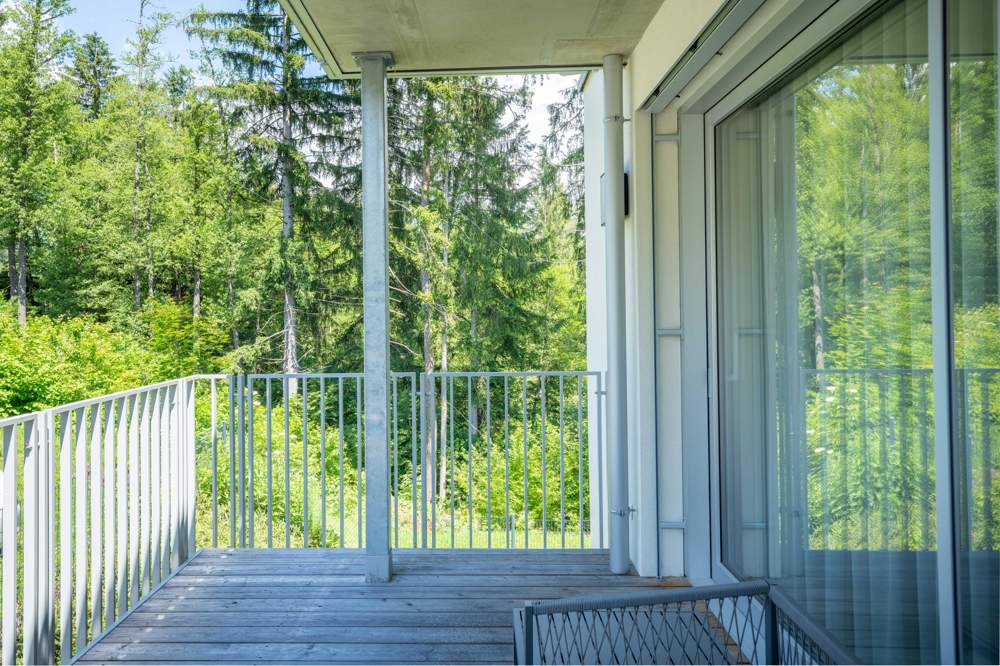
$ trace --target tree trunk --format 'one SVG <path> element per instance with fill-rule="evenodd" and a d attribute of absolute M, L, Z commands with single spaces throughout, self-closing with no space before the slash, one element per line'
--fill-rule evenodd
<path fill-rule="evenodd" d="M 449 314 L 447 301 L 445 299 L 442 315 L 441 356 L 441 372 L 448 372 L 448 353 Z M 444 242 L 442 252 L 444 281 L 447 285 L 448 275 L 449 253 L 450 219 L 446 215 L 443 222 Z M 442 390 L 441 403 L 441 432 L 445 434 L 448 415 L 448 398 Z M 446 488 L 446 475 L 442 474 L 439 480 L 439 494 L 444 496 Z M 441 469 L 447 470 L 447 444 L 442 449 L 441 457 L 442 461 Z M 446 181 L 445 201 L 448 199 L 447 185 Z"/>
<path fill-rule="evenodd" d="M 202 283 L 201 269 L 196 260 L 193 270 L 192 301 L 192 315 L 195 320 L 201 317 Z"/>
<path fill-rule="evenodd" d="M 151 211 L 148 204 L 145 210 L 145 216 L 144 229 L 146 237 L 146 265 L 148 297 L 151 301 L 154 298 L 155 292 L 155 274 L 153 260 L 152 228 Z"/>
<path fill-rule="evenodd" d="M 9 300 L 15 300 L 17 293 L 16 238 L 12 232 L 8 239 L 7 251 L 8 267 L 9 289 Z"/>
<path fill-rule="evenodd" d="M 283 371 L 288 374 L 294 374 L 300 372 L 297 345 L 297 311 L 289 257 L 290 243 L 293 232 L 293 192 L 290 160 L 288 155 L 292 142 L 292 126 L 291 109 L 287 99 L 289 92 L 286 80 L 283 92 L 286 97 L 282 117 L 281 175 L 282 207 L 283 222 L 281 236 L 281 257 L 284 303 L 283 309 L 284 325 L 283 348 Z M 282 42 L 282 59 L 287 62 L 289 57 L 291 24 L 285 15 Z M 294 395 L 298 388 L 293 380 L 289 385 L 289 391 Z"/>
<path fill-rule="evenodd" d="M 812 273 L 812 303 L 814 311 L 814 336 L 815 366 L 817 370 L 823 370 L 825 367 L 825 352 L 822 295 L 822 286 L 820 282 L 819 271 L 819 260 L 813 262 Z"/>
<path fill-rule="evenodd" d="M 429 474 L 430 460 L 436 463 L 437 486 L 438 490 L 436 500 L 443 498 L 444 480 L 447 476 L 446 460 L 444 456 L 438 459 L 439 449 L 446 452 L 447 446 L 438 446 L 438 424 L 434 402 L 431 396 L 434 385 L 433 373 L 435 368 L 432 322 L 433 311 L 431 305 L 433 296 L 429 268 L 431 264 L 431 245 L 429 237 L 424 229 L 423 255 L 420 273 L 421 296 L 424 304 L 423 311 L 422 343 L 423 365 L 425 394 L 422 403 L 424 412 L 422 421 L 426 424 L 423 435 L 423 460 L 427 461 Z M 431 175 L 431 169 L 428 144 L 429 140 L 425 135 L 421 179 L 420 206 L 427 206 L 429 202 L 429 191 Z M 442 378 L 440 387 L 442 404 L 442 410 L 446 410 L 447 379 Z M 440 436 L 442 442 L 447 442 L 445 423 L 445 411 L 442 411 Z M 435 478 L 427 478 L 433 493 Z"/>
<path fill-rule="evenodd" d="M 18 323 L 22 328 L 26 326 L 27 320 L 27 246 L 26 240 L 23 235 L 19 235 L 17 242 L 17 292 L 18 314 Z"/>
<path fill-rule="evenodd" d="M 231 267 L 227 272 L 226 279 L 226 287 L 227 295 L 226 295 L 228 310 L 231 317 L 235 310 L 236 300 L 235 295 L 234 280 Z M 231 343 L 233 350 L 237 349 L 240 345 L 240 338 L 237 324 L 234 322 L 230 333 Z"/>

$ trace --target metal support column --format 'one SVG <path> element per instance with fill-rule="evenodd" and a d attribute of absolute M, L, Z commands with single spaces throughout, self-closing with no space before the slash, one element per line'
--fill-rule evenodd
<path fill-rule="evenodd" d="M 625 574 L 630 569 L 629 546 L 629 515 L 628 494 L 625 331 L 624 236 L 623 76 L 623 60 L 621 55 L 606 55 L 603 62 L 604 94 L 604 213 L 606 240 L 607 336 L 608 357 L 607 382 L 608 449 L 610 566 L 612 573 Z"/>
<path fill-rule="evenodd" d="M 368 582 L 387 582 L 392 577 L 389 523 L 389 381 L 389 334 L 387 218 L 387 142 L 386 69 L 392 62 L 392 55 L 383 51 L 355 55 L 361 69 L 362 101 L 362 189 L 363 227 L 364 351 L 364 371 L 366 547 L 366 578 Z"/>

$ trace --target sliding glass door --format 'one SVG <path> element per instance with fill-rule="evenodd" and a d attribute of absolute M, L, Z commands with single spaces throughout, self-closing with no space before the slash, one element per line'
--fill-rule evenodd
<path fill-rule="evenodd" d="M 864 663 L 936 663 L 940 658 L 937 515 L 942 506 L 954 506 L 959 655 L 964 662 L 997 663 L 1000 500 L 1000 324 L 997 215 L 997 0 L 954 0 L 946 6 L 950 57 L 950 231 L 951 322 L 932 321 L 928 31 L 927 0 L 884 2 L 786 76 L 714 126 L 720 546 L 722 564 L 738 578 L 767 577 L 782 584 Z M 947 325 L 952 344 L 951 403 L 953 498 L 939 503 L 936 493 L 933 328 Z"/>
<path fill-rule="evenodd" d="M 950 237 L 953 350 L 953 376 L 952 427 L 955 456 L 957 575 L 960 655 L 963 662 L 997 664 L 1000 617 L 1000 409 L 1000 310 L 998 266 L 997 144 L 997 0 L 962 0 L 949 3 L 951 193 Z"/>

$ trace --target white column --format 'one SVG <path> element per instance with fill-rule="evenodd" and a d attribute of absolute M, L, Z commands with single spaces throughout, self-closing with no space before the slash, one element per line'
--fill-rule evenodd
<path fill-rule="evenodd" d="M 625 283 L 624 218 L 623 69 L 622 55 L 606 55 L 603 62 L 604 94 L 604 204 L 607 305 L 607 346 L 608 350 L 607 383 L 608 452 L 610 568 L 613 573 L 627 573 L 630 567 L 629 546 L 628 468 L 627 455 Z"/>
<path fill-rule="evenodd" d="M 389 467 L 388 452 L 389 380 L 389 328 L 387 218 L 387 144 L 386 67 L 392 63 L 391 53 L 357 53 L 356 58 L 361 67 L 362 103 L 362 184 L 363 240 L 364 340 L 364 391 L 365 425 L 366 578 L 368 582 L 385 582 L 391 579 L 392 567 L 389 537 Z"/>

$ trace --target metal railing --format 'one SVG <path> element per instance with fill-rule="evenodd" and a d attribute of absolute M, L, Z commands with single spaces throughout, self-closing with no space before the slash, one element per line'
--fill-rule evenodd
<path fill-rule="evenodd" d="M 393 373 L 390 384 L 390 523 L 392 547 L 431 548 L 583 548 L 604 546 L 604 487 L 601 443 L 603 404 L 602 376 L 596 372 L 452 372 L 444 373 Z M 210 539 L 205 545 L 241 547 L 364 547 L 364 451 L 363 374 L 355 373 L 237 375 L 211 383 L 207 404 L 212 425 L 209 506 L 211 516 Z"/>
<path fill-rule="evenodd" d="M 806 503 L 809 528 L 808 547 L 818 550 L 932 550 L 936 547 L 933 376 L 931 369 L 871 368 L 802 371 L 801 425 L 802 443 L 798 450 L 807 457 L 805 495 L 800 501 L 792 492 L 782 502 L 791 509 L 796 502 Z M 959 465 L 977 511 L 968 514 L 972 549 L 990 549 L 998 518 L 992 502 L 997 441 L 990 424 L 996 410 L 993 392 L 1000 389 L 1000 368 L 961 368 L 954 371 L 956 436 L 964 441 L 967 454 Z"/>
<path fill-rule="evenodd" d="M 781 588 L 759 579 L 751 582 L 578 599 L 529 602 L 514 611 L 515 662 L 521 664 L 853 664 L 855 659 L 823 628 L 810 619 Z"/>
<path fill-rule="evenodd" d="M 3 664 L 67 662 L 102 637 L 195 553 L 197 547 L 227 542 L 236 547 L 310 546 L 364 546 L 364 441 L 363 376 L 359 373 L 279 375 L 196 375 L 0 420 L 3 464 L 0 654 Z M 602 398 L 601 375 L 591 372 L 538 372 L 534 373 L 394 373 L 391 380 L 390 485 L 394 547 L 586 547 L 603 545 L 603 521 L 592 531 L 590 516 L 602 513 L 603 483 L 600 461 Z M 589 418 L 598 418 L 592 439 Z"/>
<path fill-rule="evenodd" d="M 0 420 L 3 443 L 2 592 L 2 663 L 54 663 L 58 657 L 65 663 L 105 632 L 178 568 L 193 552 L 195 533 L 195 384 L 210 376 L 193 376 Z"/>

